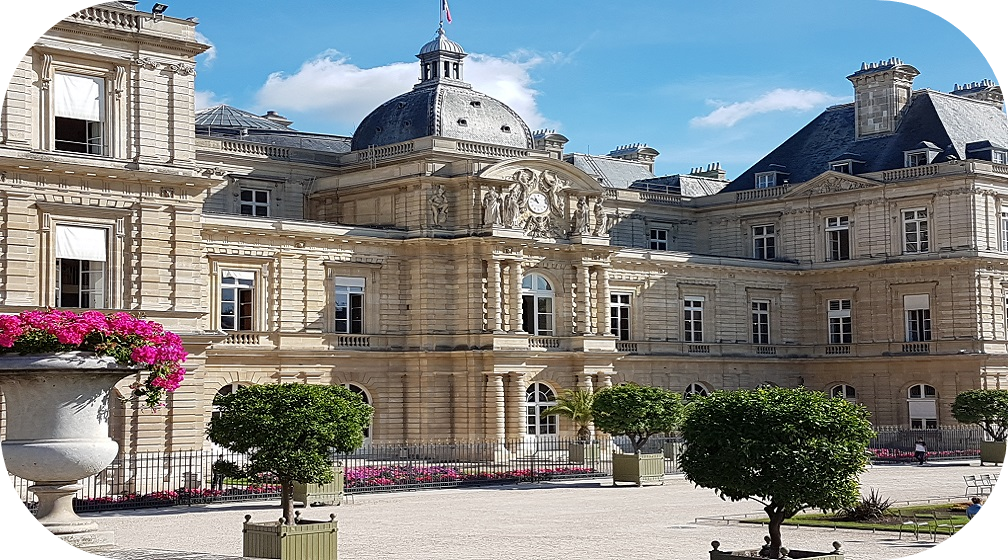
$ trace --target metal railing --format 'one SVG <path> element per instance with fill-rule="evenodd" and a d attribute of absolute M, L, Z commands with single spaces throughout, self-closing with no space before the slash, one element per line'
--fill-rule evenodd
<path fill-rule="evenodd" d="M 872 462 L 878 463 L 895 462 L 909 462 L 914 460 L 915 444 L 918 439 L 924 439 L 928 460 L 957 459 L 974 459 L 980 456 L 980 443 L 985 441 L 985 432 L 978 426 L 965 425 L 961 426 L 943 426 L 933 429 L 911 429 L 901 426 L 875 426 L 876 435 L 869 444 L 869 449 L 873 455 Z"/>
<path fill-rule="evenodd" d="M 586 443 L 571 438 L 541 437 L 509 440 L 406 443 L 372 442 L 349 454 L 333 456 L 333 461 L 344 465 L 346 494 L 354 494 L 579 478 L 598 478 L 612 475 L 612 453 L 632 453 L 632 446 L 627 438 L 598 438 Z M 129 509 L 185 504 L 279 498 L 279 485 L 275 479 L 265 476 L 251 480 L 226 478 L 215 474 L 214 462 L 222 458 L 243 467 L 248 463 L 245 455 L 209 450 L 195 450 L 170 453 L 157 452 L 137 453 L 118 457 L 103 472 L 82 481 L 82 488 L 75 497 L 74 508 L 77 512 L 116 509 Z M 665 474 L 680 473 L 679 460 L 683 446 L 680 438 L 651 437 L 642 451 L 646 453 L 665 453 Z M 16 492 L 29 509 L 36 507 L 35 495 L 30 491 L 31 482 L 10 474 Z"/>

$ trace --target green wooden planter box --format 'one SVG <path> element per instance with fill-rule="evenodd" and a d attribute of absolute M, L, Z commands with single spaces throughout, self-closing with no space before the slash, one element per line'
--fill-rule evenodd
<path fill-rule="evenodd" d="M 298 519 L 295 525 L 285 525 L 281 521 L 269 522 L 250 522 L 251 516 L 246 514 L 243 529 L 243 557 L 288 560 L 337 560 L 337 522 L 333 513 L 328 521 L 307 521 Z"/>
<path fill-rule="evenodd" d="M 568 446 L 569 462 L 579 464 L 593 464 L 599 461 L 601 456 L 600 449 L 600 445 L 597 441 L 592 443 L 570 443 Z"/>
<path fill-rule="evenodd" d="M 1001 441 L 999 442 L 996 441 L 992 442 L 980 442 L 981 464 L 988 463 L 1000 464 L 1004 462 L 1006 454 L 1006 441 Z"/>
<path fill-rule="evenodd" d="M 613 454 L 612 459 L 613 486 L 618 482 L 631 482 L 640 486 L 647 482 L 664 483 L 664 453 L 654 454 Z"/>
<path fill-rule="evenodd" d="M 839 542 L 833 542 L 834 551 L 829 553 L 823 552 L 796 550 L 789 550 L 785 547 L 781 546 L 781 559 L 828 560 L 846 560 Z M 714 540 L 711 544 L 713 548 L 710 552 L 710 560 L 736 560 L 739 558 L 748 558 L 759 557 L 760 549 L 752 549 L 732 551 L 719 550 L 720 543 Z"/>
<path fill-rule="evenodd" d="M 344 493 L 345 476 L 344 475 L 344 467 L 340 465 L 333 466 L 333 478 L 332 482 L 324 484 L 308 484 L 297 482 L 294 483 L 293 494 L 293 501 L 303 503 L 306 507 L 319 504 L 340 504 Z"/>

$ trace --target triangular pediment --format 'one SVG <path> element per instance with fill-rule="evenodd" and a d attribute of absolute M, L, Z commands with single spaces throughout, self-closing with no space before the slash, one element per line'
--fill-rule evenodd
<path fill-rule="evenodd" d="M 851 191 L 879 186 L 883 183 L 830 170 L 823 173 L 798 186 L 786 194 L 782 199 L 797 198 L 808 196 Z"/>

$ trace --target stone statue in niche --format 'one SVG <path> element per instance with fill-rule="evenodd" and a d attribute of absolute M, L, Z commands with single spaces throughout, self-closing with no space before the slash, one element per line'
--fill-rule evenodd
<path fill-rule="evenodd" d="M 573 213 L 572 220 L 571 235 L 588 234 L 589 232 L 589 220 L 587 204 L 585 197 L 579 197 L 576 207 Z"/>
<path fill-rule="evenodd" d="M 443 185 L 436 185 L 429 201 L 432 216 L 432 223 L 437 226 L 441 226 L 445 224 L 448 214 L 448 202 Z"/>
<path fill-rule="evenodd" d="M 551 171 L 547 170 L 542 173 L 541 179 L 542 181 L 542 190 L 549 200 L 551 209 L 554 214 L 563 215 L 563 201 L 561 193 L 570 183 Z"/>
<path fill-rule="evenodd" d="M 595 201 L 593 208 L 594 220 L 595 222 L 592 234 L 595 236 L 602 236 L 606 234 L 607 228 L 607 217 L 602 203 L 602 199 L 598 197 Z"/>
<path fill-rule="evenodd" d="M 498 194 L 494 189 L 490 189 L 483 197 L 483 225 L 487 226 L 500 225 L 500 198 Z"/>
<path fill-rule="evenodd" d="M 521 184 L 514 184 L 503 198 L 503 206 L 501 214 L 502 222 L 504 227 L 512 228 L 517 227 L 520 216 L 520 205 L 524 190 Z"/>

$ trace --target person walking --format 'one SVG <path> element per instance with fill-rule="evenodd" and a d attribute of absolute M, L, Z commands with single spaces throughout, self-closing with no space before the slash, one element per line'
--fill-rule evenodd
<path fill-rule="evenodd" d="M 923 465 L 925 461 L 927 453 L 927 448 L 925 442 L 921 437 L 916 440 L 915 447 L 914 456 L 917 461 L 919 465 Z"/>

